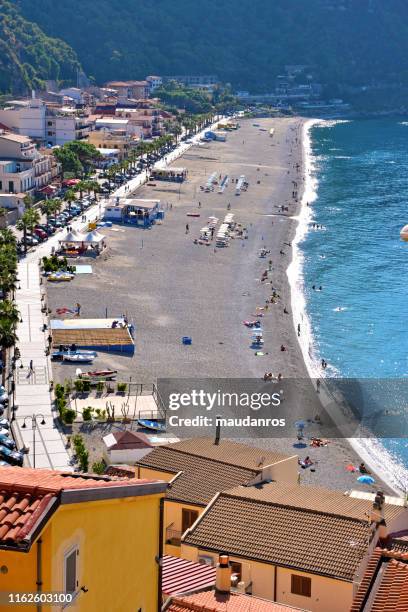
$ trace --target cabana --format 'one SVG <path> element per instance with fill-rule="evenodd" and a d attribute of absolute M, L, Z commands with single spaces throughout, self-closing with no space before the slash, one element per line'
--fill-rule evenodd
<path fill-rule="evenodd" d="M 94 230 L 85 234 L 73 230 L 65 235 L 67 236 L 59 240 L 63 253 L 67 256 L 76 256 L 86 254 L 98 255 L 105 247 L 105 236 Z"/>

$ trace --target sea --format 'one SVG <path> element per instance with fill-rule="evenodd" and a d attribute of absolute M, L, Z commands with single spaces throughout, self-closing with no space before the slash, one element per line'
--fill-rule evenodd
<path fill-rule="evenodd" d="M 305 186 L 297 233 L 294 243 L 294 257 L 288 273 L 292 289 L 292 304 L 295 326 L 302 321 L 301 347 L 311 376 L 347 379 L 373 379 L 392 386 L 397 380 L 408 384 L 408 243 L 400 239 L 400 230 L 408 221 L 408 122 L 398 118 L 335 120 L 311 120 L 304 125 L 305 169 Z M 349 440 L 362 457 L 397 491 L 408 490 L 408 438 L 372 437 Z M 326 370 L 321 367 L 322 358 L 327 362 Z"/>

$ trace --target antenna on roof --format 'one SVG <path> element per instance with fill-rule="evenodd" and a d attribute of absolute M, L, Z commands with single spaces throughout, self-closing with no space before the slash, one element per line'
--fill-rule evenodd
<path fill-rule="evenodd" d="M 221 415 L 216 415 L 216 432 L 215 436 L 214 445 L 219 445 L 220 441 L 221 433 L 221 426 L 220 419 L 222 418 Z"/>

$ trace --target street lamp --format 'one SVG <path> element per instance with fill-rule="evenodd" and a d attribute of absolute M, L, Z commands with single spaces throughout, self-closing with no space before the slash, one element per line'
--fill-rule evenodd
<path fill-rule="evenodd" d="M 45 426 L 46 422 L 43 414 L 39 413 L 40 414 L 35 414 L 31 415 L 32 422 L 33 442 L 33 468 L 37 467 L 36 466 L 36 462 L 35 441 L 35 435 L 36 429 L 38 425 L 37 420 L 40 416 L 42 420 L 41 420 L 40 424 Z M 22 429 L 27 427 L 26 424 L 26 419 L 31 417 L 28 416 L 23 419 Z"/>

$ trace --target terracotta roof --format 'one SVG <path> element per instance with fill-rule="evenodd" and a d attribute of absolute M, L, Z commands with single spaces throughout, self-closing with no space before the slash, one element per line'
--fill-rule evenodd
<path fill-rule="evenodd" d="M 169 606 L 165 608 L 168 612 L 184 612 L 188 611 L 205 612 L 299 612 L 300 608 L 294 608 L 239 593 L 221 594 L 214 591 L 207 591 L 186 596 L 181 596 L 173 597 Z"/>
<path fill-rule="evenodd" d="M 400 551 L 377 548 L 370 559 L 358 591 L 351 607 L 351 612 L 362 612 L 370 610 L 370 612 L 406 612 L 408 608 L 408 552 L 401 553 Z"/>
<path fill-rule="evenodd" d="M 344 580 L 351 581 L 359 564 L 365 553 L 371 532 L 362 507 L 350 508 L 348 499 L 343 500 L 343 495 L 338 493 L 338 506 L 328 490 L 297 486 L 297 497 L 292 487 L 273 482 L 262 487 L 238 488 L 220 494 L 208 511 L 203 514 L 193 528 L 186 532 L 181 540 L 186 544 L 217 552 L 224 551 L 232 555 L 324 575 Z M 371 505 L 368 500 L 358 500 L 364 503 L 367 514 Z M 393 510 L 389 512 L 391 517 L 396 515 Z M 405 510 L 398 506 L 399 512 Z"/>
<path fill-rule="evenodd" d="M 157 481 L 133 478 L 117 479 L 106 476 L 79 475 L 49 470 L 14 467 L 0 468 L 0 547 L 12 546 L 27 548 L 29 544 L 29 536 L 50 513 L 55 511 L 59 503 L 61 493 L 65 491 L 97 490 L 153 484 Z"/>
<path fill-rule="evenodd" d="M 206 506 L 217 492 L 231 488 L 239 484 L 245 484 L 249 482 L 256 476 L 257 472 L 197 456 L 187 454 L 173 449 L 179 443 L 158 447 L 138 461 L 137 465 L 174 474 L 182 473 L 172 482 L 166 493 L 166 499 L 175 500 L 202 506 Z"/>
<path fill-rule="evenodd" d="M 205 564 L 195 563 L 181 558 L 170 556 L 163 556 L 162 584 L 162 593 L 166 596 L 174 595 L 178 593 L 187 593 L 196 590 L 207 588 L 215 585 L 216 568 Z"/>
<path fill-rule="evenodd" d="M 259 471 L 265 466 L 287 459 L 292 455 L 275 452 L 227 440 L 220 440 L 218 445 L 214 444 L 214 438 L 198 437 L 199 438 L 186 439 L 172 445 L 172 449 L 188 454 L 201 457 L 244 468 Z"/>
<path fill-rule="evenodd" d="M 142 433 L 127 430 L 123 431 L 119 431 L 109 434 L 116 440 L 116 444 L 108 445 L 109 451 L 116 450 L 139 449 L 153 448 L 153 446 L 150 442 L 146 435 Z M 110 436 L 105 436 L 104 439 L 108 442 L 107 438 Z"/>

